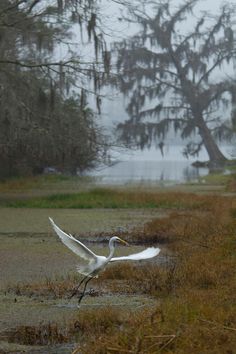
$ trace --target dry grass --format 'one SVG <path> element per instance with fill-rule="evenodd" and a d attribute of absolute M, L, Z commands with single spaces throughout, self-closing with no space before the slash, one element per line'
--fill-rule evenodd
<path fill-rule="evenodd" d="M 170 194 L 167 199 L 174 205 L 175 201 L 186 207 L 172 212 L 169 216 L 162 219 L 156 219 L 146 224 L 142 233 L 138 232 L 128 233 L 127 237 L 136 242 L 168 242 L 169 251 L 172 257 L 170 263 L 165 267 L 151 262 L 143 263 L 115 265 L 109 268 L 96 282 L 96 286 L 112 293 L 119 293 L 145 294 L 152 297 L 156 302 L 135 311 L 112 307 L 91 310 L 81 309 L 72 321 L 65 324 L 63 330 L 54 330 L 53 339 L 47 334 L 47 341 L 60 341 L 60 335 L 64 335 L 64 342 L 74 337 L 78 343 L 74 353 L 89 353 L 100 354 L 115 353 L 154 354 L 158 353 L 229 354 L 234 354 L 236 346 L 236 283 L 235 279 L 236 259 L 235 243 L 236 233 L 236 199 L 227 197 L 199 196 L 179 194 Z M 71 287 L 73 283 L 58 280 L 45 282 L 44 288 L 56 296 L 65 296 L 67 286 Z M 41 329 L 37 327 L 36 334 Z"/>
<path fill-rule="evenodd" d="M 157 219 L 147 224 L 142 237 L 156 237 L 160 234 L 169 241 L 169 247 L 176 256 L 176 261 L 172 266 L 164 268 L 158 267 L 154 264 L 142 266 L 127 264 L 110 268 L 103 276 L 101 281 L 105 282 L 111 279 L 117 279 L 121 282 L 120 289 L 131 289 L 132 292 L 145 293 L 157 298 L 156 308 L 149 309 L 130 315 L 128 322 L 115 331 L 108 334 L 97 331 L 97 335 L 87 339 L 86 347 L 79 347 L 78 352 L 83 353 L 93 352 L 98 354 L 109 353 L 143 353 L 152 354 L 164 352 L 171 353 L 204 353 L 209 354 L 224 353 L 231 354 L 235 353 L 236 343 L 236 284 L 235 280 L 236 258 L 235 246 L 236 224 L 233 211 L 235 203 L 235 199 L 225 198 L 215 198 L 201 197 L 202 210 L 196 209 L 184 212 L 176 212 L 162 220 Z M 113 291 L 119 290 L 119 285 L 114 283 L 112 287 Z"/>
<path fill-rule="evenodd" d="M 56 299 L 68 297 L 70 295 L 71 291 L 76 285 L 78 282 L 78 278 L 75 274 L 69 275 L 65 277 L 46 277 L 44 281 L 26 283 L 28 282 L 20 282 L 16 284 L 10 285 L 6 288 L 5 292 L 19 296 L 38 297 L 51 298 Z"/>
<path fill-rule="evenodd" d="M 11 192 L 18 193 L 30 191 L 38 189 L 39 190 L 43 189 L 49 192 L 53 190 L 58 190 L 62 189 L 73 190 L 73 187 L 77 187 L 81 185 L 87 184 L 93 180 L 92 178 L 88 177 L 73 176 L 61 175 L 60 174 L 56 175 L 48 175 L 43 175 L 24 177 L 16 177 L 4 180 L 4 181 L 0 180 L 0 192 L 5 193 Z"/>
<path fill-rule="evenodd" d="M 71 337 L 69 333 L 63 329 L 59 327 L 57 323 L 49 323 L 45 324 L 41 324 L 40 326 L 20 326 L 16 328 L 13 328 L 1 334 L 1 338 L 6 337 L 9 342 L 13 343 L 17 343 L 23 345 L 46 345 L 62 343 L 66 343 L 70 341 Z"/>
<path fill-rule="evenodd" d="M 72 320 L 59 324 L 54 322 L 44 323 L 33 326 L 24 326 L 22 325 L 15 328 L 8 329 L 7 331 L 1 333 L 0 340 L 5 339 L 12 343 L 17 343 L 23 345 L 48 345 L 64 343 L 68 343 L 79 339 L 83 340 L 83 336 L 89 334 L 91 338 L 97 338 L 97 335 L 114 333 L 125 323 L 129 323 L 129 313 L 113 309 L 112 307 L 106 307 L 108 308 L 97 309 L 95 314 L 94 310 L 90 310 L 77 314 Z"/>

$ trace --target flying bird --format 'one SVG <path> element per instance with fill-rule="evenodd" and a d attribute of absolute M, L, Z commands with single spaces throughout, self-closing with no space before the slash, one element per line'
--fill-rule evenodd
<path fill-rule="evenodd" d="M 110 251 L 108 257 L 102 256 L 97 255 L 82 243 L 71 235 L 64 232 L 54 223 L 53 219 L 49 217 L 51 223 L 54 230 L 64 244 L 72 251 L 78 256 L 86 262 L 86 264 L 80 264 L 77 266 L 77 270 L 80 274 L 84 275 L 84 277 L 75 289 L 70 297 L 71 299 L 77 292 L 82 283 L 84 283 L 84 289 L 78 303 L 79 305 L 85 293 L 86 287 L 88 283 L 92 278 L 97 277 L 99 272 L 103 270 L 109 262 L 126 261 L 136 261 L 148 259 L 152 258 L 158 255 L 161 249 L 153 247 L 150 247 L 138 253 L 120 257 L 113 257 L 115 251 L 115 247 L 116 243 L 122 243 L 128 246 L 128 243 L 120 238 L 116 236 L 111 237 L 109 241 L 109 247 Z"/>

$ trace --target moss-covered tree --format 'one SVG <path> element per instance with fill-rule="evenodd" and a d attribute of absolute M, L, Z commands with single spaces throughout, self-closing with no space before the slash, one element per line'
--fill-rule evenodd
<path fill-rule="evenodd" d="M 82 170 L 93 165 L 104 155 L 106 148 L 101 132 L 96 125 L 92 111 L 87 106 L 84 79 L 94 80 L 94 93 L 98 92 L 100 83 L 109 72 L 109 57 L 102 36 L 97 34 L 95 9 L 96 1 L 71 0 L 46 2 L 42 0 L 1 0 L 0 5 L 0 175 L 5 176 L 20 174 L 27 174 L 42 171 L 44 166 L 55 166 L 68 171 Z M 94 48 L 94 56 L 98 61 L 83 61 L 76 52 L 80 43 L 72 42 L 71 25 L 77 25 L 78 30 L 87 36 L 87 41 L 91 41 Z M 63 52 L 58 60 L 58 51 Z M 98 105 L 101 100 L 97 99 Z"/>
<path fill-rule="evenodd" d="M 201 13 L 195 17 L 193 13 L 198 0 L 188 0 L 176 8 L 174 2 L 168 1 L 155 4 L 152 2 L 144 2 L 142 6 L 129 8 L 129 21 L 139 24 L 141 29 L 137 34 L 114 46 L 117 53 L 118 84 L 121 90 L 130 99 L 126 110 L 131 118 L 117 127 L 121 139 L 128 143 L 133 143 L 142 148 L 159 139 L 163 140 L 170 128 L 180 132 L 183 139 L 188 138 L 197 133 L 200 138 L 197 142 L 187 144 L 185 151 L 186 155 L 196 155 L 204 145 L 209 156 L 210 166 L 225 164 L 226 159 L 217 145 L 217 138 L 221 139 L 228 138 L 231 133 L 231 128 L 226 119 L 225 107 L 230 105 L 234 96 L 234 86 L 230 79 L 222 72 L 231 72 L 236 53 L 235 42 L 235 7 L 227 4 L 222 7 L 218 16 L 211 16 L 206 13 Z"/>

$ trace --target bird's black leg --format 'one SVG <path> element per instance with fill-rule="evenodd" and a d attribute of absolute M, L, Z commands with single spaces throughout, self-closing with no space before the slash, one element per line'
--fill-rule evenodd
<path fill-rule="evenodd" d="M 69 297 L 69 299 L 70 299 L 76 295 L 77 294 L 80 287 L 84 281 L 87 281 L 85 280 L 89 277 L 87 276 L 85 276 L 80 282 L 77 286 L 72 289 L 72 293 Z"/>
<path fill-rule="evenodd" d="M 83 292 L 80 297 L 78 301 L 78 305 L 80 305 L 80 303 L 85 294 L 86 289 L 88 282 L 92 279 L 94 278 L 90 277 L 85 281 L 85 283 L 84 287 Z"/>

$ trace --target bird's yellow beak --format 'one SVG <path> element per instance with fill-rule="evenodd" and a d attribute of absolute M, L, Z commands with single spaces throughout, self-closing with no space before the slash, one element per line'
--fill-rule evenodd
<path fill-rule="evenodd" d="M 128 246 L 129 246 L 129 243 L 124 240 L 120 238 L 119 237 L 119 241 L 124 244 Z"/>

